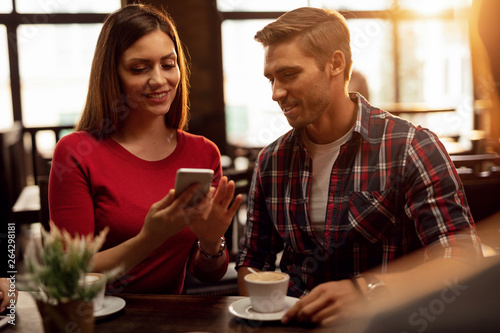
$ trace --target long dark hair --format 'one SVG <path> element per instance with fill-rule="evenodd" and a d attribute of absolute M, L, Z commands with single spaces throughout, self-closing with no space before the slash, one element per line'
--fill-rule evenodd
<path fill-rule="evenodd" d="M 149 5 L 137 4 L 130 4 L 109 15 L 105 21 L 99 36 L 96 47 L 91 69 L 88 92 L 85 106 L 80 120 L 75 129 L 88 131 L 97 137 L 104 139 L 120 128 L 124 118 L 128 115 L 128 108 L 120 86 L 120 80 L 118 74 L 118 63 L 122 53 L 141 37 L 156 30 L 160 30 L 166 33 L 172 40 L 175 46 L 180 74 L 180 80 L 176 95 L 168 112 L 165 116 L 165 122 L 170 127 L 178 129 L 186 129 L 189 115 L 189 65 L 174 23 L 169 14 Z"/>

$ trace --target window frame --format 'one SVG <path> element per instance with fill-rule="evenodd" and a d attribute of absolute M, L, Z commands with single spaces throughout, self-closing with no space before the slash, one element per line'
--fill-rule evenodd
<path fill-rule="evenodd" d="M 24 124 L 23 119 L 21 96 L 21 82 L 19 66 L 18 41 L 18 37 L 17 30 L 20 25 L 41 24 L 98 24 L 103 22 L 110 13 L 17 13 L 15 0 L 12 0 L 12 13 L 0 13 L 0 23 L 6 25 L 7 37 L 9 66 L 13 117 L 14 122 L 18 121 Z M 121 0 L 121 7 L 128 2 L 125 0 Z"/>
<path fill-rule="evenodd" d="M 396 9 L 356 11 L 350 11 L 338 10 L 347 20 L 352 19 L 378 19 L 389 20 L 392 24 L 393 46 L 393 67 L 395 99 L 393 104 L 397 105 L 401 103 L 400 82 L 400 65 L 399 61 L 400 55 L 399 49 L 400 49 L 398 33 L 399 29 L 399 24 L 401 21 L 416 20 L 453 20 L 459 17 L 453 9 L 449 9 L 435 13 L 427 14 L 404 9 L 397 9 L 397 0 L 395 5 Z M 277 11 L 265 12 L 237 11 L 228 12 L 219 12 L 221 20 L 221 25 L 224 20 L 242 20 L 265 19 L 276 19 L 286 12 L 275 12 Z M 415 109 L 414 111 L 405 108 L 400 112 L 397 110 L 390 110 L 394 113 L 399 113 L 449 111 L 453 111 L 456 109 L 436 110 Z"/>

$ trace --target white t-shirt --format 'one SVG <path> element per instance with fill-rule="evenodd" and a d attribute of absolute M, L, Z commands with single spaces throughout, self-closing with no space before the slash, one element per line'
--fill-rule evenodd
<path fill-rule="evenodd" d="M 302 132 L 302 140 L 305 146 L 312 158 L 312 184 L 309 201 L 309 216 L 318 238 L 322 243 L 324 242 L 325 226 L 326 211 L 328 200 L 332 168 L 339 154 L 340 148 L 349 138 L 352 132 L 353 128 L 343 136 L 343 137 L 333 142 L 326 144 L 316 144 L 309 140 L 305 132 Z"/>

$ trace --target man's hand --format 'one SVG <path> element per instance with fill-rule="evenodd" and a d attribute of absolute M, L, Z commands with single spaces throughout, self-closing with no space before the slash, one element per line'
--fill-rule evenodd
<path fill-rule="evenodd" d="M 316 287 L 308 294 L 300 299 L 283 317 L 281 321 L 285 324 L 294 319 L 300 322 L 307 322 L 325 325 L 342 322 L 354 317 L 360 313 L 360 309 L 366 301 L 365 297 L 356 289 L 351 280 L 340 280 L 321 284 Z"/>

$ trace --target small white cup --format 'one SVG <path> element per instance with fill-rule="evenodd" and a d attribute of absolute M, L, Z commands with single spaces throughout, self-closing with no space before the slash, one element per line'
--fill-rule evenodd
<path fill-rule="evenodd" d="M 285 307 L 285 302 L 290 278 L 288 274 L 279 272 L 272 272 L 269 271 L 265 272 L 261 272 L 249 274 L 244 277 L 250 299 L 251 306 L 254 311 L 264 313 L 269 313 L 282 311 Z"/>
<path fill-rule="evenodd" d="M 83 283 L 88 286 L 95 285 L 100 285 L 100 289 L 96 296 L 92 299 L 93 304 L 94 308 L 94 312 L 99 311 L 103 306 L 105 293 L 106 281 L 106 276 L 102 274 L 98 273 L 87 273 L 85 276 Z"/>

